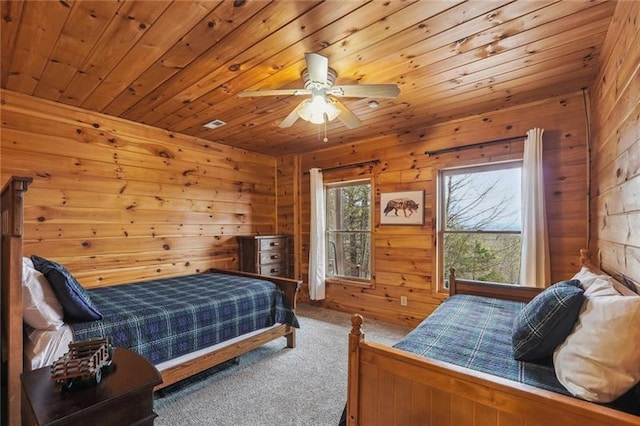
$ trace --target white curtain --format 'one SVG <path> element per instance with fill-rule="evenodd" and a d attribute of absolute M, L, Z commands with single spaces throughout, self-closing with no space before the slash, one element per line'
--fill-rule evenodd
<path fill-rule="evenodd" d="M 550 280 L 550 269 L 546 213 L 544 195 L 543 162 L 543 147 L 542 143 L 543 129 L 535 128 L 528 131 L 524 146 L 524 153 L 522 175 L 522 244 L 521 253 L 520 284 L 535 287 L 546 287 Z"/>
<path fill-rule="evenodd" d="M 313 168 L 310 171 L 311 195 L 311 212 L 310 235 L 309 264 L 309 291 L 311 300 L 321 300 L 325 298 L 325 202 L 323 181 L 321 169 Z"/>

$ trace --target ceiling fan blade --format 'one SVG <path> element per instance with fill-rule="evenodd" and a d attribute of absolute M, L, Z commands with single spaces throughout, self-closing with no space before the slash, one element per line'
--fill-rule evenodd
<path fill-rule="evenodd" d="M 277 96 L 300 95 L 305 95 L 310 93 L 305 89 L 275 89 L 271 90 L 248 90 L 237 93 L 239 97 L 250 97 L 273 96 Z"/>
<path fill-rule="evenodd" d="M 329 93 L 336 96 L 349 97 L 357 97 L 394 98 L 398 96 L 400 92 L 399 87 L 395 84 L 359 84 L 357 85 L 351 85 L 335 86 L 328 90 Z"/>
<path fill-rule="evenodd" d="M 352 129 L 359 127 L 362 123 L 360 119 L 353 114 L 343 103 L 336 99 L 332 97 L 327 97 L 327 99 L 335 105 L 340 111 L 340 113 L 337 118 L 344 124 L 347 128 Z"/>
<path fill-rule="evenodd" d="M 328 58 L 325 57 L 316 53 L 305 53 L 305 58 L 310 81 L 326 84 L 327 80 L 328 66 Z"/>
<path fill-rule="evenodd" d="M 282 121 L 279 125 L 280 128 L 286 128 L 291 126 L 296 122 L 299 117 L 298 112 L 304 105 L 304 104 L 309 100 L 305 99 L 297 105 L 291 113 L 284 119 Z"/>

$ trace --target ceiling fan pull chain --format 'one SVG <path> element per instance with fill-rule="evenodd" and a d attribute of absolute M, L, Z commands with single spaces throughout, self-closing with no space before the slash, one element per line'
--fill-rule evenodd
<path fill-rule="evenodd" d="M 324 137 L 323 142 L 328 142 L 327 133 L 327 125 L 328 117 L 326 113 L 324 115 Z"/>

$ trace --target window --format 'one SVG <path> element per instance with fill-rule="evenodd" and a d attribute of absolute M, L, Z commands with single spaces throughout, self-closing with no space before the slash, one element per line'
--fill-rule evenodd
<path fill-rule="evenodd" d="M 371 280 L 371 219 L 372 215 L 371 184 L 369 180 L 356 181 L 325 185 L 326 191 L 326 246 L 327 252 L 326 273 L 327 277 L 366 280 Z"/>
<path fill-rule="evenodd" d="M 444 170 L 439 171 L 439 199 L 438 235 L 440 282 L 447 288 L 450 267 L 456 268 L 456 277 L 481 281 L 507 283 L 517 283 L 519 274 L 521 239 L 521 161 L 497 164 Z"/>

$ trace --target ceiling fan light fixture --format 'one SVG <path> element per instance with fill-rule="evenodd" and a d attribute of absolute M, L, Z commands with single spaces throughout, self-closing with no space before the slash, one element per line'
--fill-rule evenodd
<path fill-rule="evenodd" d="M 338 117 L 341 111 L 335 106 L 332 102 L 326 101 L 326 108 L 325 113 L 327 114 L 328 120 L 329 121 L 331 121 Z"/>
<path fill-rule="evenodd" d="M 317 96 L 313 96 L 313 99 L 305 101 L 303 106 L 298 110 L 298 114 L 301 118 L 314 124 L 321 124 L 325 122 L 325 114 L 327 121 L 332 121 L 340 114 L 340 110 L 330 102 L 328 102 L 323 96 L 319 95 Z"/>
<path fill-rule="evenodd" d="M 299 118 L 315 124 L 324 124 L 337 118 L 350 130 L 358 127 L 363 123 L 345 104 L 335 97 L 362 98 L 370 98 L 374 97 L 387 98 L 396 98 L 399 94 L 401 89 L 395 84 L 357 84 L 338 86 L 334 86 L 337 75 L 336 71 L 328 66 L 328 58 L 316 53 L 305 53 L 305 62 L 307 66 L 302 72 L 301 76 L 304 82 L 304 89 L 245 90 L 239 93 L 239 97 L 276 96 L 311 95 L 311 99 L 306 99 L 298 103 L 294 109 L 277 125 L 281 128 L 287 128 L 293 125 Z M 368 104 L 370 108 L 377 108 L 378 102 L 372 101 Z"/>
<path fill-rule="evenodd" d="M 319 113 L 314 111 L 310 117 L 309 121 L 314 124 L 323 124 L 324 122 L 324 114 Z"/>

